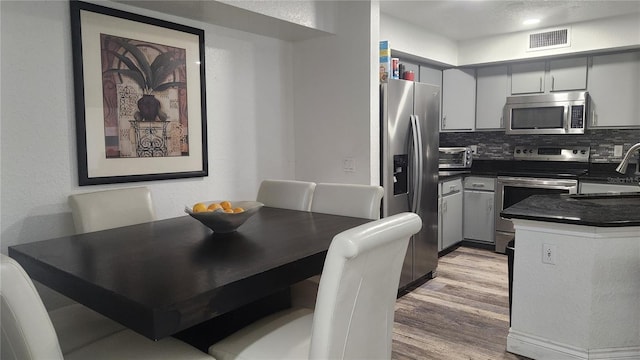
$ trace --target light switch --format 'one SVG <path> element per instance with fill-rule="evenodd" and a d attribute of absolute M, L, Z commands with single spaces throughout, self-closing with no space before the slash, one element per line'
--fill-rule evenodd
<path fill-rule="evenodd" d="M 355 172 L 355 160 L 352 158 L 344 158 L 343 161 L 343 171 L 348 172 Z"/>

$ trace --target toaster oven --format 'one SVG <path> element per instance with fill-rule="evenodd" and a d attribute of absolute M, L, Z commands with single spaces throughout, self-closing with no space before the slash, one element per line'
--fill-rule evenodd
<path fill-rule="evenodd" d="M 439 147 L 439 169 L 467 169 L 471 167 L 472 163 L 472 149 L 469 147 Z"/>

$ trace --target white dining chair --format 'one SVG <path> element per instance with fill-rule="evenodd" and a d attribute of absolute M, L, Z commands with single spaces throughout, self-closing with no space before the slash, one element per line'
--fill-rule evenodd
<path fill-rule="evenodd" d="M 311 208 L 312 212 L 324 213 L 338 215 L 371 219 L 375 220 L 380 218 L 380 211 L 381 201 L 384 191 L 381 186 L 369 185 L 328 183 L 318 183 L 315 188 Z"/>
<path fill-rule="evenodd" d="M 315 188 L 311 208 L 311 212 L 323 213 L 346 216 L 364 218 L 375 220 L 380 218 L 380 212 L 381 200 L 385 190 L 380 186 L 370 185 L 327 183 L 318 183 Z M 315 306 L 320 276 L 316 275 L 291 286 L 291 297 L 293 306 L 313 308 Z"/>
<path fill-rule="evenodd" d="M 256 201 L 263 203 L 266 206 L 286 209 L 306 211 L 310 211 L 313 195 L 316 184 L 312 182 L 289 180 L 270 180 L 262 180 L 258 193 Z"/>
<path fill-rule="evenodd" d="M 210 356 L 185 343 L 170 337 L 154 342 L 130 330 L 123 330 L 85 345 L 64 355 L 58 343 L 58 337 L 47 312 L 30 278 L 18 263 L 4 254 L 0 254 L 0 275 L 1 333 L 0 358 L 4 360 L 59 359 L 75 360 L 88 359 L 212 359 Z"/>
<path fill-rule="evenodd" d="M 333 238 L 326 257 L 315 310 L 305 309 L 289 309 L 264 318 L 212 345 L 208 352 L 219 360 L 244 359 L 390 359 L 395 304 L 401 270 L 410 237 L 420 230 L 422 223 L 420 217 L 413 213 L 402 213 L 346 230 Z"/>
<path fill-rule="evenodd" d="M 145 187 L 134 187 L 130 188 L 107 190 L 70 195 L 69 200 L 75 227 L 77 233 L 91 232 L 155 220 L 155 213 L 151 196 L 149 189 Z M 66 298 L 62 301 L 67 304 L 49 311 L 49 316 L 58 336 L 59 344 L 63 354 L 69 353 L 85 345 L 125 329 L 124 326 L 82 305 Z"/>
<path fill-rule="evenodd" d="M 75 227 L 77 233 L 83 233 L 142 223 L 155 220 L 155 212 L 151 194 L 148 188 L 144 187 L 134 187 L 130 188 L 115 189 L 69 195 L 69 204 L 72 210 L 72 214 Z"/>

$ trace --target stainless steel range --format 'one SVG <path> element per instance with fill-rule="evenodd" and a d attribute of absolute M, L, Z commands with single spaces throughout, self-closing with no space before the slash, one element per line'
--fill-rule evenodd
<path fill-rule="evenodd" d="M 512 221 L 500 217 L 501 211 L 533 194 L 544 194 L 563 193 L 576 194 L 578 190 L 578 177 L 588 171 L 590 147 L 542 147 L 516 146 L 514 152 L 514 161 L 512 167 L 498 172 L 496 194 L 496 213 L 495 228 L 496 252 L 504 253 L 508 242 L 514 238 L 514 230 Z"/>

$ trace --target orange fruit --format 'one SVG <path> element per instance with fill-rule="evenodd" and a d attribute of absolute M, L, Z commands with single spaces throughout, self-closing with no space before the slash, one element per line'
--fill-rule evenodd
<path fill-rule="evenodd" d="M 232 207 L 231 202 L 227 201 L 222 201 L 220 204 L 223 209 L 228 210 L 226 209 L 231 209 Z"/>
<path fill-rule="evenodd" d="M 222 210 L 226 213 L 232 213 L 234 212 L 233 209 L 224 209 Z"/>
<path fill-rule="evenodd" d="M 192 211 L 195 213 L 202 212 L 206 212 L 207 210 L 207 206 L 202 203 L 197 203 L 193 206 Z"/>
<path fill-rule="evenodd" d="M 214 211 L 218 209 L 222 209 L 222 206 L 220 204 L 216 203 L 213 203 L 209 205 L 207 209 L 209 211 Z"/>
<path fill-rule="evenodd" d="M 241 213 L 245 211 L 242 207 L 237 207 L 233 209 L 233 212 L 236 213 Z"/>

